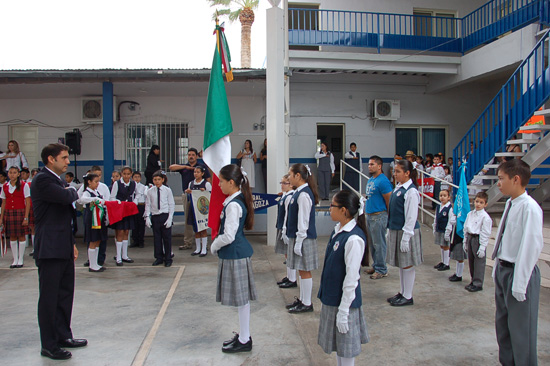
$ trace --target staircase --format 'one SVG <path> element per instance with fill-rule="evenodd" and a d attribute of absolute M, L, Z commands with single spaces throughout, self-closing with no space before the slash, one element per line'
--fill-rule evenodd
<path fill-rule="evenodd" d="M 550 56 L 549 52 L 550 34 L 549 30 L 543 30 L 536 35 L 541 38 L 531 52 L 519 66 L 475 122 L 453 151 L 455 181 L 458 181 L 458 167 L 463 161 L 467 161 L 466 180 L 481 184 L 467 186 L 479 190 L 486 190 L 489 196 L 489 207 L 494 206 L 496 210 L 503 202 L 501 193 L 497 186 L 498 179 L 496 172 L 499 163 L 507 157 L 520 158 L 531 167 L 532 178 L 527 188 L 530 194 L 541 204 L 550 197 L 550 125 L 538 125 L 522 127 L 533 115 L 550 116 L 550 109 L 545 109 L 544 105 L 550 98 Z M 544 1 L 539 19 L 541 26 L 549 26 L 548 1 Z M 519 145 L 521 152 L 507 152 L 510 145 Z M 535 130 L 541 132 L 517 134 L 521 130 Z"/>

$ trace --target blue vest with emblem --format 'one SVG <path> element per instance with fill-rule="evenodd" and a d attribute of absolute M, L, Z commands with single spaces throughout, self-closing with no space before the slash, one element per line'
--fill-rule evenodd
<path fill-rule="evenodd" d="M 276 228 L 280 230 L 283 228 L 285 213 L 286 213 L 285 206 L 284 204 L 287 198 L 290 199 L 289 194 L 290 193 L 285 193 L 279 201 L 278 204 L 277 219 L 276 224 Z"/>
<path fill-rule="evenodd" d="M 357 225 L 349 232 L 343 231 L 336 235 L 333 230 L 330 240 L 327 247 L 325 257 L 318 297 L 324 305 L 333 306 L 339 306 L 343 293 L 343 283 L 346 275 L 345 252 L 345 245 L 350 236 L 355 235 L 359 236 L 366 244 L 366 238 L 364 233 Z M 351 304 L 351 308 L 357 308 L 362 305 L 362 301 L 360 281 L 359 280 L 355 292 L 355 298 Z"/>
<path fill-rule="evenodd" d="M 308 194 L 310 197 L 312 204 L 313 204 L 310 211 L 309 226 L 307 232 L 307 239 L 317 239 L 315 221 L 315 206 L 314 208 L 315 199 L 313 194 L 308 185 L 300 190 L 294 193 L 288 206 L 288 212 L 286 226 L 286 234 L 288 238 L 296 238 L 296 234 L 298 230 L 298 212 L 299 208 L 298 203 L 298 198 L 300 194 Z"/>
<path fill-rule="evenodd" d="M 129 185 L 127 186 L 124 184 L 119 180 L 118 182 L 117 180 L 118 188 L 116 198 L 117 199 L 121 201 L 125 201 L 129 202 L 133 201 L 136 186 L 135 181 L 131 180 Z"/>
<path fill-rule="evenodd" d="M 242 210 L 242 216 L 239 220 L 239 225 L 234 241 L 230 244 L 223 247 L 218 251 L 218 257 L 222 259 L 239 259 L 251 257 L 253 253 L 253 250 L 251 245 L 246 238 L 243 231 L 247 213 L 246 207 L 244 203 L 244 197 L 240 194 L 229 202 L 239 204 Z M 219 234 L 222 235 L 224 231 L 226 216 L 226 209 L 229 204 L 223 207 L 222 211 Z"/>
<path fill-rule="evenodd" d="M 442 209 L 441 210 L 441 205 L 438 205 L 436 211 L 436 232 L 444 233 L 449 219 L 449 213 L 452 208 L 452 206 L 450 205 Z"/>
<path fill-rule="evenodd" d="M 417 188 L 411 183 L 407 190 L 403 186 L 398 189 L 393 191 L 390 198 L 390 205 L 389 210 L 388 223 L 387 227 L 391 230 L 402 230 L 405 223 L 405 212 L 404 208 L 405 202 L 405 194 L 408 190 Z M 415 224 L 415 230 L 420 228 L 418 221 Z"/>

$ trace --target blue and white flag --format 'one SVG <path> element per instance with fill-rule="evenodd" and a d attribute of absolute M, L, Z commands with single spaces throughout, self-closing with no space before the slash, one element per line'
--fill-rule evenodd
<path fill-rule="evenodd" d="M 456 224 L 456 232 L 460 237 L 464 237 L 463 229 L 466 218 L 470 210 L 470 205 L 467 184 L 465 175 L 465 171 L 467 163 L 464 162 L 459 169 L 460 178 L 459 182 L 459 186 L 454 204 L 453 212 L 456 216 L 457 223 Z"/>
<path fill-rule="evenodd" d="M 280 197 L 279 195 L 274 194 L 252 193 L 254 210 L 257 211 L 264 209 L 266 209 L 271 206 L 273 206 L 277 204 Z"/>

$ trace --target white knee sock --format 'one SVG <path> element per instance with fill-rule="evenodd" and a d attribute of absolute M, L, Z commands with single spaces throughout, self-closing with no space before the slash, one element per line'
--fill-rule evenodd
<path fill-rule="evenodd" d="M 415 279 L 415 269 L 416 268 L 412 267 L 407 269 L 403 269 L 403 277 L 404 289 L 403 296 L 407 299 L 411 299 L 412 297 Z"/>
<path fill-rule="evenodd" d="M 464 263 L 457 262 L 456 269 L 456 276 L 458 277 L 462 277 L 464 267 Z"/>
<path fill-rule="evenodd" d="M 337 365 L 340 366 L 354 366 L 354 358 L 346 358 L 338 356 L 337 357 Z"/>
<path fill-rule="evenodd" d="M 201 239 L 199 238 L 195 238 L 196 248 L 195 253 L 199 253 L 201 249 Z"/>
<path fill-rule="evenodd" d="M 98 254 L 98 249 L 88 249 L 88 255 L 89 263 L 89 267 L 94 270 L 98 270 L 100 268 L 97 262 Z"/>
<path fill-rule="evenodd" d="M 12 265 L 17 265 L 18 261 L 18 241 L 10 241 L 10 245 L 12 253 L 13 258 L 13 262 Z"/>
<path fill-rule="evenodd" d="M 295 269 L 291 269 L 287 267 L 287 278 L 292 282 L 296 282 L 296 271 Z"/>
<path fill-rule="evenodd" d="M 441 262 L 444 263 L 444 251 L 441 247 L 440 252 L 441 250 Z"/>
<path fill-rule="evenodd" d="M 122 258 L 122 242 L 120 242 L 116 241 L 116 260 L 117 262 L 121 262 Z"/>
<path fill-rule="evenodd" d="M 443 263 L 448 266 L 449 264 L 450 255 L 450 251 L 448 250 L 444 250 L 443 253 Z"/>
<path fill-rule="evenodd" d="M 404 281 L 403 277 L 404 277 L 403 269 L 401 268 L 399 268 L 400 284 L 400 293 L 403 294 L 404 292 Z"/>
<path fill-rule="evenodd" d="M 201 240 L 201 254 L 207 254 L 207 237 L 202 237 Z"/>
<path fill-rule="evenodd" d="M 302 279 L 301 282 L 301 286 L 303 289 L 303 298 L 301 299 L 303 304 L 310 307 L 311 303 L 312 287 L 313 283 L 312 278 L 307 278 L 309 279 Z"/>
<path fill-rule="evenodd" d="M 24 242 L 19 242 L 18 260 L 18 265 L 23 265 L 23 260 L 25 253 L 26 241 L 22 241 Z"/>
<path fill-rule="evenodd" d="M 239 321 L 239 328 L 240 326 L 239 335 L 239 342 L 243 344 L 247 343 L 250 339 L 250 304 L 249 302 L 245 305 L 238 307 Z"/>
<path fill-rule="evenodd" d="M 129 259 L 128 254 L 128 240 L 123 240 L 122 243 L 122 259 Z"/>

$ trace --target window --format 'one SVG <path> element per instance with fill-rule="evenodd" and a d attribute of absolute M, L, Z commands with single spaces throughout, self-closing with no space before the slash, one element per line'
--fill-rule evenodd
<path fill-rule="evenodd" d="M 319 12 L 309 10 L 318 10 L 320 5 L 316 4 L 290 3 L 288 5 L 288 27 L 290 42 L 295 41 L 303 42 L 307 40 L 315 43 L 315 35 L 314 31 L 320 30 L 319 17 Z M 306 50 L 319 50 L 319 46 L 294 45 L 290 45 L 289 49 Z M 294 36 L 293 33 L 297 33 Z"/>
<path fill-rule="evenodd" d="M 126 157 L 127 165 L 138 171 L 144 171 L 146 167 L 148 154 L 152 145 L 160 145 L 160 157 L 163 161 L 162 166 L 165 169 L 172 164 L 183 164 L 187 162 L 187 153 L 189 145 L 188 140 L 188 123 L 141 123 L 137 124 L 126 124 Z"/>
<path fill-rule="evenodd" d="M 404 157 L 407 151 L 411 150 L 417 155 L 425 156 L 428 153 L 436 154 L 441 152 L 446 155 L 446 128 L 442 127 L 426 126 L 415 126 L 413 127 L 396 127 L 395 131 L 396 153 L 397 153 Z"/>
<path fill-rule="evenodd" d="M 413 10 L 415 35 L 420 36 L 428 36 L 448 38 L 456 38 L 457 30 L 456 12 L 445 10 L 416 9 Z"/>

